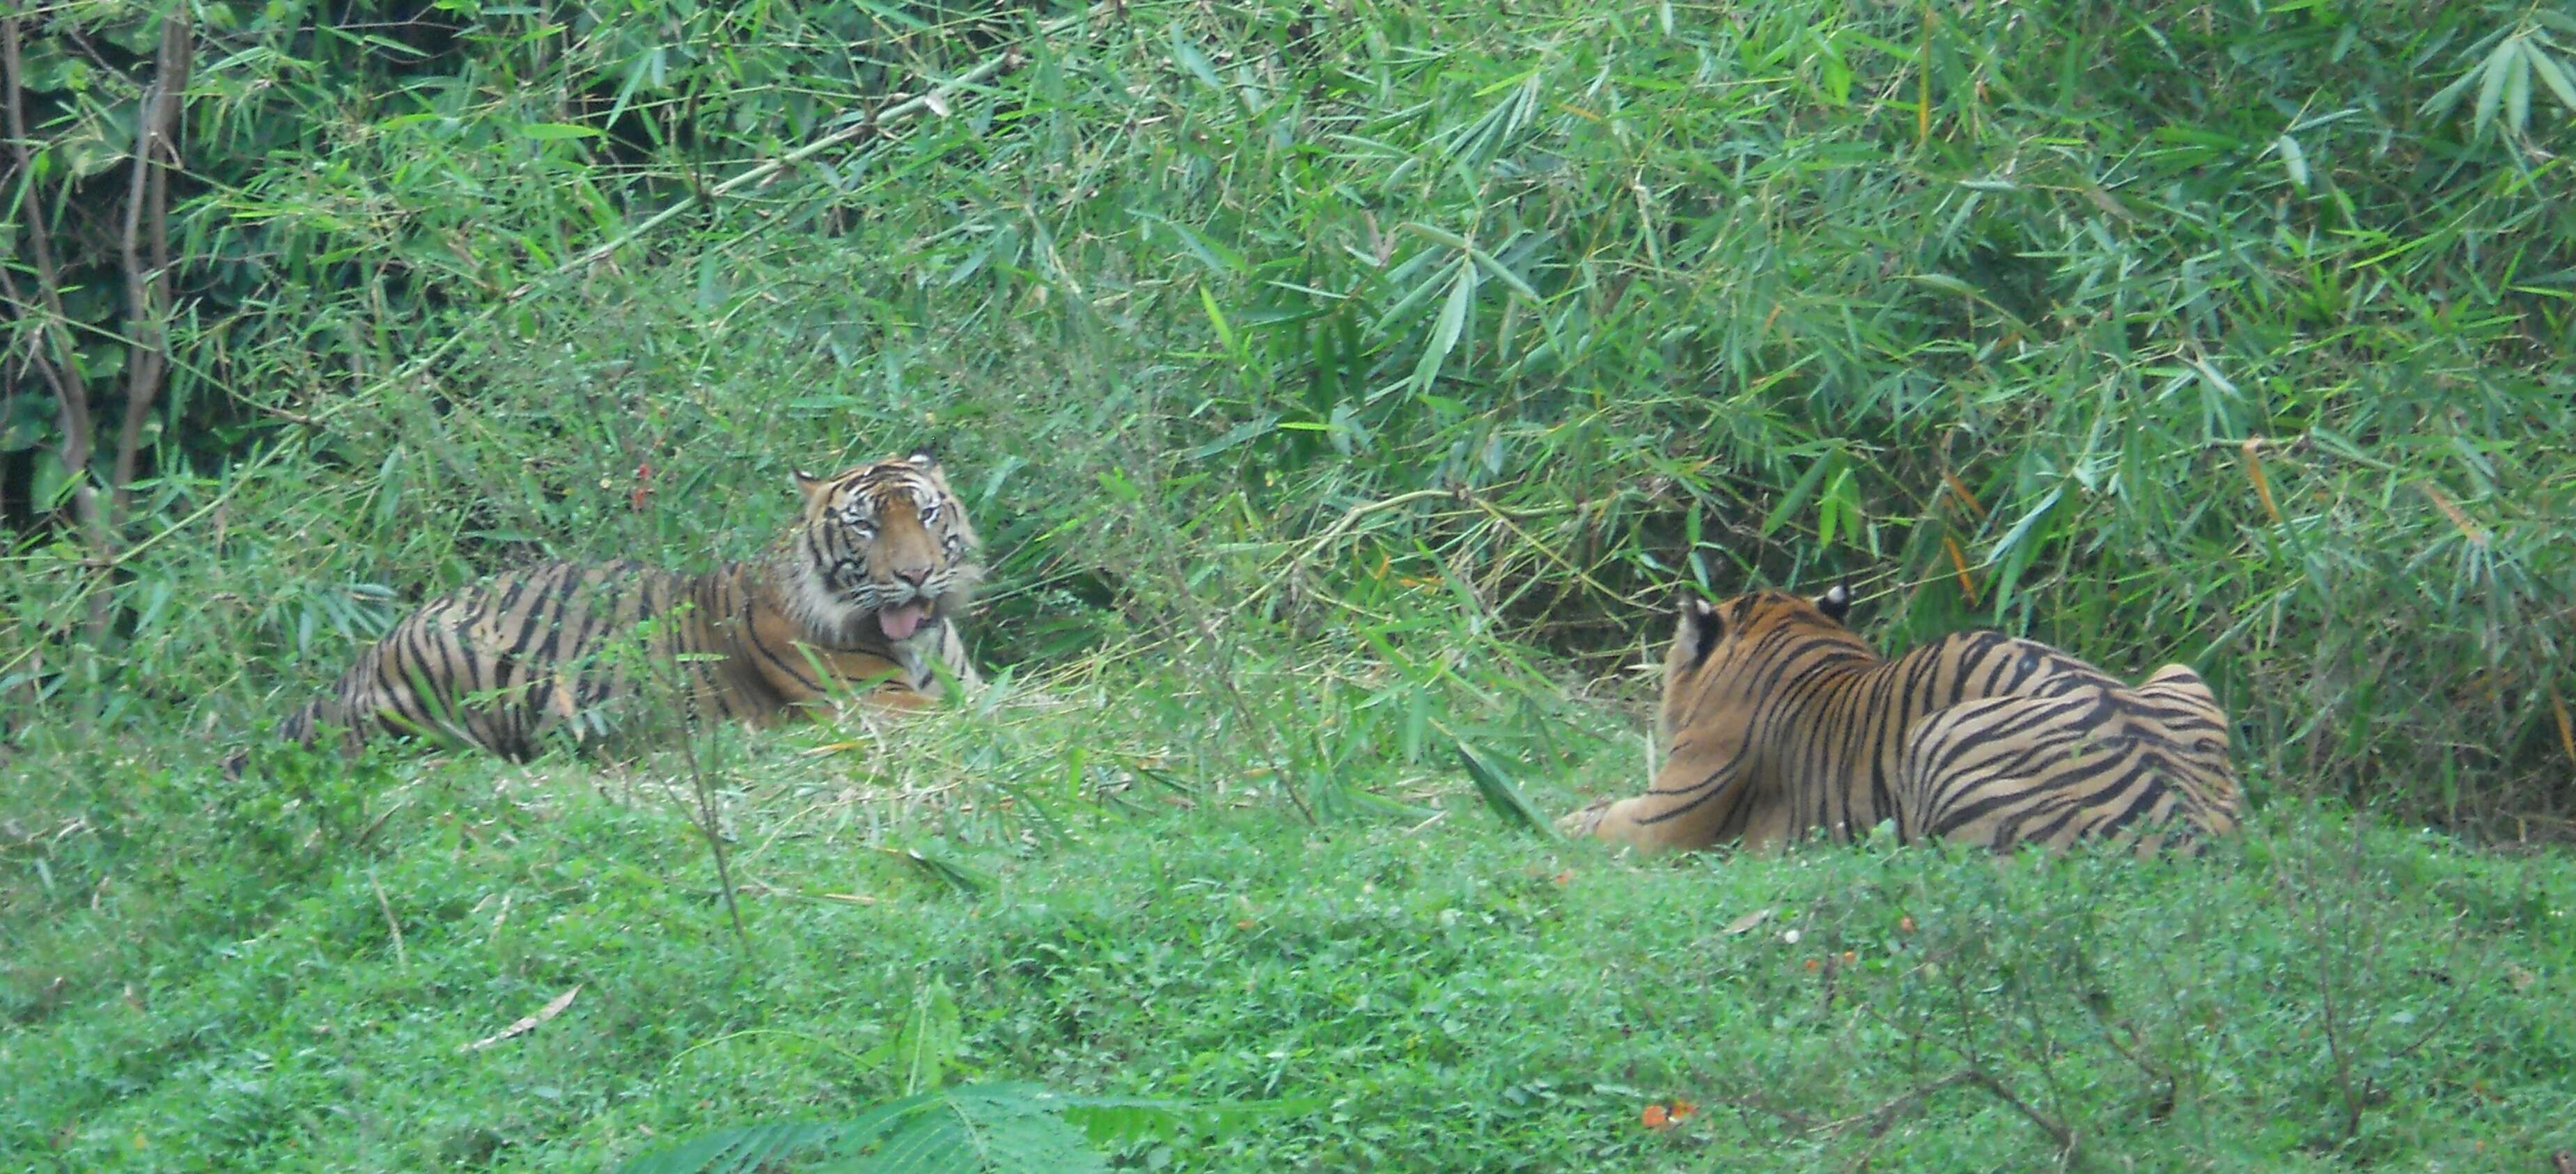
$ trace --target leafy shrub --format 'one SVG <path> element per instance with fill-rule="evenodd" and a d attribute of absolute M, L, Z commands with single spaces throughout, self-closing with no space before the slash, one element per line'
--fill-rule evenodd
<path fill-rule="evenodd" d="M 2115 10 L 1783 0 L 1745 10 L 1369 5 L 1327 22 L 1294 5 L 1124 7 L 1086 17 L 777 5 L 535 14 L 435 5 L 388 33 L 305 6 L 201 4 L 172 203 L 171 371 L 122 530 L 64 526 L 44 391 L 14 393 L 8 508 L 19 526 L 0 686 L 84 721 L 146 712 L 232 728 L 322 677 L 404 600 L 533 552 L 654 551 L 693 564 L 752 549 L 787 511 L 786 470 L 935 440 L 955 455 L 1000 558 L 990 654 L 1043 663 L 1128 624 L 1179 635 L 1183 657 L 1363 633 L 1436 612 L 1439 637 L 1541 647 L 1598 676 L 1654 638 L 1668 593 L 1853 576 L 1893 644 L 1973 621 L 2032 632 L 2122 670 L 2179 656 L 2217 681 L 2266 777 L 2443 822 L 2563 829 L 2568 809 L 2571 553 L 2570 202 L 2552 197 L 2570 145 L 2564 22 L 2523 6 L 2152 5 Z M 25 22 L 38 168 L 12 199 L 12 232 L 61 240 L 67 318 L 108 357 L 142 338 L 91 213 L 131 170 L 115 153 L 159 27 L 135 11 L 80 9 Z M 776 175 L 748 170 L 982 61 L 982 80 Z M 121 404 L 105 357 L 86 365 L 102 419 Z M 20 355 L 43 355 L 42 310 L 13 320 Z"/>

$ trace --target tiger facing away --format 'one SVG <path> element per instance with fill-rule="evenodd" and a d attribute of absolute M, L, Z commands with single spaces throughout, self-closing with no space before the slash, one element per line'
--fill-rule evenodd
<path fill-rule="evenodd" d="M 2166 664 L 2135 689 L 2049 646 L 1988 631 L 1957 633 L 1893 660 L 1883 660 L 1843 624 L 1850 595 L 1839 585 L 1813 600 L 1773 591 L 1741 595 L 1714 605 L 1693 596 L 1684 603 L 1666 660 L 1657 729 L 1665 755 L 1644 795 L 1596 803 L 1558 821 L 1566 831 L 1644 848 L 1695 849 L 1735 840 L 1762 851 L 1820 827 L 1843 842 L 1891 819 L 1905 842 L 1943 839 L 2003 850 L 2030 843 L 2057 849 L 2086 836 L 2133 844 L 2142 857 L 2168 847 L 2191 854 L 2238 823 L 2240 797 L 2230 763 L 2226 716 L 2201 678 L 2186 666 Z"/>
<path fill-rule="evenodd" d="M 662 698 L 690 716 L 709 714 L 760 725 L 834 692 L 875 685 L 867 699 L 905 709 L 927 706 L 940 689 L 933 665 L 970 689 L 979 684 L 956 627 L 981 570 L 968 561 L 978 540 L 934 456 L 924 450 L 821 478 L 795 474 L 803 499 L 802 517 L 762 558 L 699 574 L 676 573 L 629 560 L 595 564 L 552 562 L 516 571 L 433 599 L 365 651 L 326 694 L 306 705 L 280 728 L 285 738 L 310 746 L 326 728 L 344 731 L 344 749 L 382 733 L 438 733 L 513 759 L 535 755 L 543 737 L 570 723 L 573 738 L 607 730 L 615 717 Z"/>

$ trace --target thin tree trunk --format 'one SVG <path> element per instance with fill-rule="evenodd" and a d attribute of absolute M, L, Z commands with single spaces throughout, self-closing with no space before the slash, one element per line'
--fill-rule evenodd
<path fill-rule="evenodd" d="M 93 430 L 87 386 L 77 375 L 63 316 L 58 275 L 43 214 L 43 200 L 32 184 L 31 141 L 25 124 L 18 16 L 0 17 L 0 88 L 4 88 L 10 151 L 16 175 L 26 184 L 21 197 L 30 257 L 35 263 L 39 305 L 19 299 L 13 280 L 9 286 L 10 298 L 35 319 L 36 340 L 29 346 L 29 362 L 37 368 L 56 396 L 58 439 L 51 447 L 73 488 L 71 509 L 94 561 L 103 562 L 108 556 L 109 538 L 88 466 L 93 450 Z M 107 600 L 102 592 L 88 597 L 86 630 L 94 647 L 103 640 L 108 626 Z M 47 342 L 51 342 L 53 355 L 45 354 Z"/>
<path fill-rule="evenodd" d="M 169 179 L 180 163 L 178 135 L 194 50 L 189 8 L 181 4 L 165 19 L 153 83 L 143 98 L 123 238 L 123 251 L 133 352 L 128 360 L 128 383 L 112 481 L 107 530 L 110 541 L 122 545 L 144 428 L 170 372 L 168 324 L 173 310 L 167 228 Z M 151 259 L 147 269 L 142 252 L 147 232 Z M 101 559 L 113 557 L 115 551 L 99 551 Z"/>

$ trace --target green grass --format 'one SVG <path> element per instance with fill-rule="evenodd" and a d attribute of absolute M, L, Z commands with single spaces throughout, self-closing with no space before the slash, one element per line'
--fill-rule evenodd
<path fill-rule="evenodd" d="M 2576 1139 L 2576 1024 L 2563 1014 L 2576 938 L 2576 871 L 2560 856 L 2505 857 L 2294 805 L 2255 813 L 2250 832 L 2201 861 L 2138 863 L 2118 854 L 2005 860 L 1886 846 L 1808 847 L 1782 857 L 1643 862 L 1506 829 L 1461 776 L 1433 769 L 1388 785 L 1440 818 L 1356 817 L 1313 828 L 1236 781 L 1199 777 L 1186 795 L 1114 766 L 1065 782 L 1062 737 L 1149 736 L 1159 723 L 1117 693 L 1171 683 L 1110 672 L 1119 687 L 890 727 L 868 754 L 810 753 L 857 732 L 817 727 L 743 741 L 716 769 L 750 948 L 735 939 L 671 751 L 624 765 L 441 759 L 314 775 L 310 793 L 267 779 L 222 783 L 198 754 L 163 745 L 175 767 L 93 754 L 59 797 L 12 800 L 0 1126 L 17 1162 L 85 1168 L 594 1167 L 754 1119 L 847 1117 L 925 1081 L 883 1049 L 924 999 L 953 998 L 959 1034 L 938 1081 L 1007 1080 L 1208 1105 L 1178 1139 L 1138 1142 L 1124 1158 L 1185 1168 L 1805 1168 L 1867 1159 L 1894 1168 L 2046 1164 L 2066 1146 L 2085 1164 L 2238 1168 L 2314 1162 L 2515 1169 Z M 1550 811 L 1634 782 L 1635 737 L 1619 710 L 1594 708 L 1550 750 L 1498 754 Z M 517 1037 L 465 1050 L 577 986 L 567 1010 Z M 958 889 L 888 847 L 925 848 L 987 887 Z M 1640 1114 L 1680 1098 L 1699 1112 L 1658 1132 Z M 1247 672 L 1255 694 L 1294 683 Z M 974 778 L 1004 786 L 919 793 Z"/>
<path fill-rule="evenodd" d="M 331 5 L 198 2 L 170 189 L 134 185 L 128 151 L 168 6 L 81 4 L 12 13 L 30 158 L 0 202 L 11 307 L 0 336 L 0 1166 L 599 1167 L 693 1135 L 775 1117 L 845 1119 L 938 1079 L 1203 1105 L 1186 1137 L 1103 1142 L 1142 1167 L 2392 1166 L 2529 1168 L 2571 1138 L 2569 857 L 2576 816 L 2576 599 L 2575 115 L 2576 21 L 2531 3 L 1472 3 L 1138 0 L 1090 13 L 886 4 L 439 5 L 398 28 L 338 27 Z M 1971 623 L 2045 639 L 2116 672 L 2191 662 L 2236 718 L 2250 829 L 2207 861 L 2010 863 L 1863 847 L 1644 865 L 1527 834 L 1483 805 L 1452 749 L 1472 745 L 1548 816 L 1640 784 L 1648 661 L 1674 595 L 1839 580 L 1890 652 Z M 263 755 L 239 782 L 213 764 L 287 715 L 409 606 L 531 557 L 639 556 L 694 570 L 761 549 L 793 510 L 790 474 L 927 444 L 939 448 L 988 544 L 975 647 L 1002 688 L 930 720 L 730 735 L 700 748 L 744 924 L 737 936 L 679 754 L 543 763 Z M 123 233 L 167 213 L 170 297 L 136 300 Z M 970 74 L 977 79 L 854 141 L 846 118 Z M 560 1016 L 466 1051 L 578 987 Z M 1680 1098 L 1699 1109 L 1664 1132 L 1640 1115 Z"/>

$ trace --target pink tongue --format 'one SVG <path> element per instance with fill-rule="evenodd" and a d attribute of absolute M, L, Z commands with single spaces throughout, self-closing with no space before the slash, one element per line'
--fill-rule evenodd
<path fill-rule="evenodd" d="M 898 641 L 910 638 L 918 628 L 930 610 L 928 602 L 916 600 L 891 609 L 879 610 L 877 614 L 882 630 L 888 639 Z"/>

